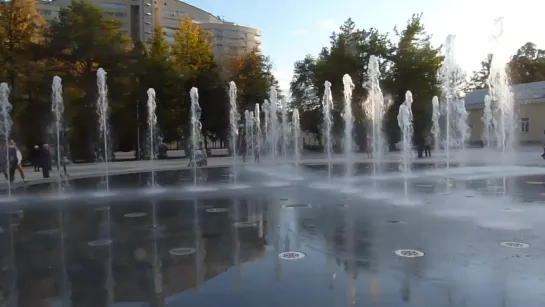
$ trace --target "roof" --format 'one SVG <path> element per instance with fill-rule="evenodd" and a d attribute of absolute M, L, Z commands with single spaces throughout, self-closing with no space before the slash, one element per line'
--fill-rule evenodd
<path fill-rule="evenodd" d="M 515 99 L 515 103 L 545 103 L 545 81 L 536 82 L 521 84 L 511 85 L 510 87 Z M 466 94 L 465 101 L 466 109 L 477 109 L 484 108 L 484 98 L 488 93 L 488 89 L 479 89 Z"/>

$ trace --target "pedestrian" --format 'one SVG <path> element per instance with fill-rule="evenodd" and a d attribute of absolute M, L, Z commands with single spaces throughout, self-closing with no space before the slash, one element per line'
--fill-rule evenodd
<path fill-rule="evenodd" d="M 368 158 L 373 158 L 373 150 L 372 146 L 373 146 L 371 138 L 368 135 L 366 138 L 365 148 Z"/>
<path fill-rule="evenodd" d="M 40 156 L 40 165 L 42 169 L 43 178 L 49 178 L 49 172 L 52 166 L 52 156 L 47 144 L 44 144 L 41 151 Z"/>
<path fill-rule="evenodd" d="M 64 175 L 68 175 L 66 166 L 67 162 L 68 159 L 67 154 L 64 148 L 65 147 L 61 145 L 60 147 L 59 145 L 59 151 L 57 159 L 58 159 L 57 169 L 60 173 L 60 171 L 59 167 L 63 167 L 62 168 Z"/>
<path fill-rule="evenodd" d="M 17 161 L 16 168 L 18 171 L 24 183 L 26 183 L 25 177 L 24 170 L 22 166 L 22 160 L 23 160 L 21 151 L 19 149 L 17 146 L 15 141 L 14 140 L 10 140 L 10 147 L 11 147 L 15 148 L 16 152 Z"/>
<path fill-rule="evenodd" d="M 38 145 L 34 145 L 34 146 L 31 157 L 32 157 L 32 163 L 34 168 L 34 172 L 39 172 L 40 170 L 40 149 Z"/>
<path fill-rule="evenodd" d="M 429 134 L 428 134 L 425 138 L 424 142 L 425 142 L 424 148 L 425 156 L 427 157 L 431 157 L 432 138 Z"/>
<path fill-rule="evenodd" d="M 8 179 L 8 175 L 7 168 L 8 168 L 7 164 L 6 151 L 6 147 L 4 146 L 0 146 L 0 173 L 4 174 L 5 177 L 7 181 Z"/>
<path fill-rule="evenodd" d="M 17 168 L 18 162 L 18 158 L 17 149 L 13 144 L 13 140 L 10 140 L 9 142 L 7 156 L 8 160 L 7 165 L 9 169 L 8 171 L 9 173 L 9 179 L 12 184 L 14 180 L 15 171 Z"/>

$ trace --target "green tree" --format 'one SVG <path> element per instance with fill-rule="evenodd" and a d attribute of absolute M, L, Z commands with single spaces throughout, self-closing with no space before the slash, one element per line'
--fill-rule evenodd
<path fill-rule="evenodd" d="M 128 41 L 120 34 L 121 23 L 113 19 L 106 18 L 100 9 L 87 1 L 73 1 L 70 6 L 61 9 L 57 18 L 51 22 L 45 37 L 45 46 L 44 53 L 58 64 L 58 74 L 64 79 L 65 113 L 66 121 L 71 128 L 70 137 L 72 152 L 76 158 L 92 159 L 97 138 L 96 102 L 97 98 L 96 71 L 100 66 L 108 72 L 107 81 L 109 89 L 108 95 L 110 110 L 111 126 L 112 138 L 117 140 L 117 136 L 125 135 L 127 127 L 123 125 L 124 118 L 128 117 L 126 110 L 129 94 L 127 90 L 129 85 L 126 75 Z M 117 146 L 112 146 L 114 151 Z"/>
<path fill-rule="evenodd" d="M 386 92 L 391 93 L 396 103 L 388 110 L 388 118 L 387 129 L 390 143 L 393 144 L 399 140 L 399 129 L 396 118 L 400 104 L 405 100 L 405 94 L 409 89 L 413 94 L 414 101 L 412 105 L 414 133 L 416 137 L 421 137 L 428 133 L 431 123 L 431 103 L 432 97 L 440 93 L 439 82 L 437 74 L 443 59 L 440 55 L 440 48 L 433 47 L 431 43 L 431 36 L 427 34 L 421 20 L 422 14 L 413 15 L 403 31 L 395 31 L 399 41 L 388 57 L 391 62 L 391 66 L 384 83 Z"/>
<path fill-rule="evenodd" d="M 227 62 L 227 66 L 229 81 L 234 81 L 237 86 L 239 109 L 244 110 L 253 110 L 255 103 L 261 103 L 268 98 L 270 86 L 276 86 L 279 93 L 279 98 L 282 98 L 277 82 L 272 73 L 272 65 L 269 58 L 263 55 L 257 46 L 249 52 L 231 57 Z"/>
<path fill-rule="evenodd" d="M 488 78 L 490 74 L 490 70 L 492 61 L 492 54 L 488 54 L 486 58 L 481 62 L 481 69 L 477 71 L 474 71 L 470 81 L 468 87 L 467 91 L 470 91 L 478 89 L 483 89 L 488 87 L 487 82 Z"/>
<path fill-rule="evenodd" d="M 516 53 L 509 62 L 509 73 L 512 85 L 513 84 L 527 83 L 545 80 L 545 49 L 538 49 L 534 43 L 528 42 L 518 49 Z"/>

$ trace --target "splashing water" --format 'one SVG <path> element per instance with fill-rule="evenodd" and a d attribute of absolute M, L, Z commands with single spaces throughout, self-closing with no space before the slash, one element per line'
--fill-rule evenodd
<path fill-rule="evenodd" d="M 52 84 L 52 110 L 54 117 L 54 127 L 55 131 L 56 145 L 57 169 L 59 170 L 58 187 L 58 191 L 60 196 L 63 192 L 63 187 L 67 185 L 66 174 L 62 171 L 61 163 L 61 159 L 65 159 L 64 154 L 61 150 L 61 139 L 63 123 L 63 115 L 64 109 L 63 98 L 62 81 L 60 77 L 54 76 Z M 66 147 L 64 150 L 66 151 Z"/>
<path fill-rule="evenodd" d="M 380 76 L 379 61 L 376 56 L 371 56 L 368 65 L 368 71 L 369 81 L 364 85 L 368 90 L 368 97 L 364 105 L 365 112 L 367 116 L 371 121 L 372 127 L 372 138 L 371 142 L 373 154 L 373 174 L 376 175 L 379 171 L 381 163 L 381 160 L 384 154 L 383 150 L 385 146 L 384 137 L 382 131 L 383 122 L 385 113 L 389 106 L 389 105 L 385 100 L 380 85 Z M 373 181 L 374 186 L 376 187 L 376 181 Z"/>
<path fill-rule="evenodd" d="M 301 156 L 301 147 L 300 126 L 300 122 L 299 113 L 298 109 L 294 109 L 292 115 L 293 134 L 294 158 L 295 165 L 297 173 L 299 173 L 300 164 Z"/>
<path fill-rule="evenodd" d="M 463 71 L 457 63 L 455 57 L 455 35 L 448 35 L 444 44 L 445 52 L 445 59 L 439 71 L 439 78 L 441 82 L 441 89 L 444 100 L 445 126 L 445 144 L 444 144 L 446 159 L 446 168 L 450 168 L 451 156 L 451 149 L 454 147 L 458 148 L 462 146 L 465 141 L 462 134 L 467 122 L 463 123 L 460 119 L 461 107 L 458 105 L 464 102 L 460 100 L 460 94 L 465 83 L 465 76 Z M 467 116 L 464 118 L 467 120 Z M 465 112 L 465 104 L 464 109 Z"/>
<path fill-rule="evenodd" d="M 104 169 L 104 176 L 106 191 L 109 192 L 109 160 L 108 133 L 109 135 L 107 120 L 108 122 L 108 102 L 107 95 L 108 91 L 106 81 L 106 74 L 105 69 L 99 68 L 97 72 L 97 82 L 98 92 L 99 96 L 97 102 L 97 111 L 99 118 L 99 125 L 101 137 L 103 141 L 103 150 L 102 154 L 104 159 L 103 161 Z"/>
<path fill-rule="evenodd" d="M 353 141 L 353 128 L 354 120 L 352 112 L 352 95 L 354 87 L 355 87 L 349 74 L 345 74 L 342 79 L 344 88 L 343 94 L 344 96 L 344 111 L 343 116 L 345 124 L 344 139 L 344 149 L 346 168 L 345 172 L 346 177 L 351 177 L 353 173 L 354 158 Z"/>
<path fill-rule="evenodd" d="M 400 167 L 404 175 L 405 198 L 408 199 L 408 178 L 410 171 L 412 159 L 412 139 L 413 135 L 412 118 L 413 120 L 412 114 L 411 107 L 413 99 L 411 91 L 407 91 L 405 101 L 404 103 L 400 105 L 398 114 L 397 118 L 399 127 L 401 131 L 402 141 L 402 148 L 401 163 Z"/>
<path fill-rule="evenodd" d="M 232 154 L 232 169 L 234 181 L 236 182 L 236 178 L 237 150 L 237 136 L 239 115 L 237 109 L 237 88 L 235 82 L 231 81 L 229 84 L 229 89 L 230 113 L 229 117 L 230 121 L 230 138 Z"/>
<path fill-rule="evenodd" d="M 245 135 L 244 135 L 246 150 L 246 156 L 247 156 L 251 155 L 253 148 L 253 141 L 252 137 L 253 125 L 253 117 L 250 111 L 246 110 L 244 114 L 245 116 Z"/>
<path fill-rule="evenodd" d="M 264 150 L 267 154 L 269 152 L 269 148 L 270 144 L 269 142 L 271 137 L 270 136 L 269 126 L 270 126 L 269 122 L 270 118 L 270 106 L 269 102 L 265 99 L 263 104 L 262 105 L 262 111 L 264 114 L 264 122 L 263 126 L 264 138 Z"/>
<path fill-rule="evenodd" d="M 10 113 L 12 109 L 12 106 L 9 101 L 10 90 L 8 84 L 3 81 L 0 85 L 0 136 L 4 137 L 5 145 L 5 159 L 6 167 L 9 162 L 9 138 L 10 136 L 12 123 Z M 11 177 L 8 171 L 8 196 L 11 196 Z"/>
<path fill-rule="evenodd" d="M 282 129 L 282 143 L 281 147 L 282 153 L 284 160 L 287 160 L 288 156 L 288 152 L 289 132 L 288 111 L 288 107 L 286 99 L 282 99 L 281 102 L 281 109 Z"/>
<path fill-rule="evenodd" d="M 154 140 L 155 140 L 157 121 L 156 110 L 156 94 L 154 88 L 149 88 L 147 91 L 148 99 L 147 101 L 148 115 L 149 143 L 149 148 L 150 162 L 152 163 L 151 182 L 151 186 L 155 187 L 156 184 L 155 179 L 155 166 L 154 162 L 155 156 L 155 144 Z"/>
<path fill-rule="evenodd" d="M 191 105 L 191 134 L 192 150 L 191 154 L 193 167 L 194 186 L 197 186 L 198 177 L 197 173 L 197 169 L 196 156 L 197 150 L 204 150 L 204 148 L 200 148 L 201 132 L 202 127 L 200 121 L 201 113 L 201 109 L 199 103 L 199 96 L 197 88 L 193 87 L 190 91 Z"/>
<path fill-rule="evenodd" d="M 508 81 L 508 76 L 506 70 L 506 64 L 509 60 L 509 55 L 505 50 L 504 44 L 506 44 L 503 27 L 503 17 L 495 20 L 493 39 L 494 49 L 490 69 L 490 73 L 487 81 L 491 103 L 495 104 L 496 113 L 494 117 L 495 124 L 493 128 L 497 137 L 497 144 L 502 152 L 502 158 L 506 164 L 507 155 L 511 158 L 516 142 L 516 134 L 517 128 L 514 107 L 514 96 L 510 89 Z"/>
<path fill-rule="evenodd" d="M 464 149 L 466 144 L 469 140 L 470 136 L 470 128 L 468 122 L 468 113 L 465 106 L 465 100 L 463 96 L 463 92 L 459 92 L 459 95 L 455 105 L 456 115 L 455 120 L 456 118 L 455 124 L 457 135 L 457 139 L 456 144 L 457 142 L 458 147 L 462 154 L 465 154 Z"/>
<path fill-rule="evenodd" d="M 269 143 L 270 145 L 270 155 L 273 161 L 277 157 L 278 143 L 278 113 L 277 106 L 278 108 L 277 93 L 276 88 L 273 86 L 270 87 L 269 96 L 270 103 L 269 108 L 269 117 L 270 115 L 269 124 L 270 124 L 269 129 L 269 133 L 270 139 Z"/>
<path fill-rule="evenodd" d="M 440 120 L 440 115 L 439 100 L 437 96 L 432 97 L 432 127 L 431 131 L 434 139 L 434 148 L 436 152 L 439 149 L 440 145 L 441 132 L 440 127 L 439 118 Z"/>
<path fill-rule="evenodd" d="M 325 150 L 327 155 L 328 165 L 328 180 L 331 181 L 332 163 L 332 127 L 332 123 L 333 121 L 331 112 L 333 108 L 333 100 L 331 90 L 331 84 L 329 81 L 325 81 L 324 87 L 325 86 L 323 98 L 322 103 L 323 107 L 323 111 L 324 127 L 323 135 L 325 139 Z"/>
<path fill-rule="evenodd" d="M 260 107 L 258 103 L 256 103 L 255 108 L 254 115 L 255 135 L 255 144 L 254 142 L 255 147 L 254 151 L 254 155 L 258 155 L 256 156 L 259 157 L 262 147 L 262 137 L 261 123 L 260 116 L 261 112 L 260 111 Z"/>
<path fill-rule="evenodd" d="M 484 144 L 483 144 L 485 148 L 490 148 L 493 142 L 492 127 L 493 121 L 493 113 L 491 107 L 490 96 L 486 95 L 484 99 L 484 104 L 483 115 L 481 119 L 483 123 L 483 129 L 482 136 Z"/>

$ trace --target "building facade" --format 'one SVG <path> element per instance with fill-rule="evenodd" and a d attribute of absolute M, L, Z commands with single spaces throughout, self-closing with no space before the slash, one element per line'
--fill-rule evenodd
<path fill-rule="evenodd" d="M 545 140 L 545 81 L 522 84 L 518 84 L 510 87 L 515 99 L 515 107 L 518 135 L 518 141 L 526 144 L 537 143 L 543 143 Z M 480 89 L 472 92 L 466 95 L 465 100 L 466 108 L 468 112 L 468 121 L 471 128 L 471 133 L 470 142 L 475 143 L 480 143 L 483 139 L 482 135 L 484 126 L 482 121 L 484 105 L 484 98 L 488 93 L 488 89 Z"/>
<path fill-rule="evenodd" d="M 240 26 L 232 22 L 228 22 L 217 16 L 181 1 L 173 0 L 89 0 L 94 4 L 101 8 L 106 16 L 117 19 L 122 22 L 121 32 L 135 40 L 146 42 L 152 39 L 154 27 L 159 24 L 164 27 L 165 38 L 168 43 L 172 43 L 181 20 L 188 15 L 196 23 L 211 33 L 211 37 L 214 41 L 213 50 L 217 59 L 222 59 L 230 54 L 239 54 L 244 53 L 260 45 L 260 31 L 249 27 Z M 54 0 L 45 2 L 40 1 L 36 4 L 38 12 L 43 16 L 46 21 L 50 21 L 57 17 L 61 8 L 70 5 L 71 0 Z"/>

